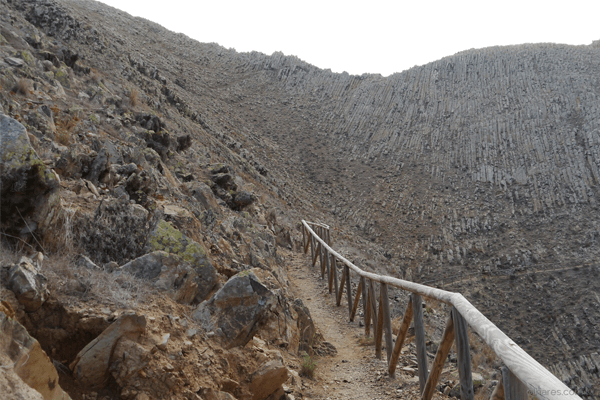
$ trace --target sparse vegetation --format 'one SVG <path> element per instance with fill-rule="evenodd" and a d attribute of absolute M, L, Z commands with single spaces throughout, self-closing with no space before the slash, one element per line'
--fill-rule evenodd
<path fill-rule="evenodd" d="M 136 107 L 139 103 L 139 93 L 137 89 L 135 88 L 131 88 L 129 91 L 128 96 L 131 108 L 132 107 Z"/>
<path fill-rule="evenodd" d="M 316 362 L 312 359 L 308 353 L 304 352 L 303 353 L 302 355 L 303 361 L 301 365 L 300 375 L 303 376 L 313 379 L 314 377 L 314 373 L 317 366 Z"/>
<path fill-rule="evenodd" d="M 25 79 L 26 78 L 22 78 L 17 81 L 17 82 L 13 90 L 16 93 L 25 96 L 29 95 L 29 94 L 31 90 L 31 86 L 29 80 Z"/>

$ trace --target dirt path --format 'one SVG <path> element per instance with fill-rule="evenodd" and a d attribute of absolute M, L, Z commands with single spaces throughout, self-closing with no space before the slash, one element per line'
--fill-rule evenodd
<path fill-rule="evenodd" d="M 348 312 L 345 294 L 340 307 L 336 307 L 334 296 L 328 293 L 326 281 L 321 279 L 319 267 L 311 268 L 309 257 L 296 253 L 287 253 L 288 277 L 295 296 L 301 299 L 310 310 L 312 318 L 326 340 L 334 345 L 338 355 L 316 358 L 317 367 L 314 380 L 305 380 L 305 399 L 386 399 L 391 398 L 418 399 L 418 379 L 416 375 L 416 360 L 412 354 L 412 344 L 408 346 L 400 360 L 395 378 L 390 378 L 387 373 L 387 365 L 385 361 L 385 352 L 382 360 L 375 359 L 374 345 L 365 345 L 364 328 L 359 327 L 358 316 L 354 322 L 348 322 Z"/>

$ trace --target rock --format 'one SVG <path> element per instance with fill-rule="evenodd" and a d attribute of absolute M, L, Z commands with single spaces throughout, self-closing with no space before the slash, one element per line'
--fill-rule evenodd
<path fill-rule="evenodd" d="M 484 377 L 479 373 L 473 372 L 472 375 L 472 380 L 474 388 L 479 387 L 485 385 L 486 381 Z"/>
<path fill-rule="evenodd" d="M 72 151 L 63 152 L 55 164 L 55 169 L 60 176 L 70 178 L 78 179 L 88 174 L 90 166 L 93 160 L 88 154 L 76 153 Z"/>
<path fill-rule="evenodd" d="M 316 332 L 316 328 L 310 314 L 309 308 L 305 307 L 301 299 L 296 299 L 293 304 L 293 308 L 297 315 L 297 329 L 300 335 L 299 342 L 298 353 L 304 351 L 309 352 L 309 348 L 313 345 L 314 339 Z"/>
<path fill-rule="evenodd" d="M 126 176 L 128 176 L 137 171 L 138 171 L 138 166 L 134 163 L 130 163 L 125 165 L 117 167 L 117 173 Z"/>
<path fill-rule="evenodd" d="M 162 336 L 160 341 L 156 344 L 156 347 L 160 350 L 165 351 L 167 350 L 167 346 L 170 336 L 170 334 L 168 333 Z"/>
<path fill-rule="evenodd" d="M 218 280 L 217 272 L 211 263 L 205 251 L 200 244 L 192 240 L 176 229 L 168 222 L 161 220 L 150 235 L 145 248 L 149 251 L 163 251 L 174 254 L 190 265 L 197 275 L 196 281 L 197 287 L 196 295 L 194 300 L 199 302 L 207 298 L 213 291 L 216 287 Z"/>
<path fill-rule="evenodd" d="M 211 177 L 211 180 L 216 184 L 227 190 L 237 190 L 237 185 L 235 184 L 233 175 L 229 173 L 217 173 Z"/>
<path fill-rule="evenodd" d="M 134 314 L 125 314 L 120 317 L 106 329 L 95 339 L 86 345 L 77 355 L 75 359 L 70 366 L 76 379 L 82 384 L 93 388 L 102 386 L 106 381 L 112 355 L 118 341 L 123 337 L 132 340 L 137 340 L 142 333 L 143 335 L 146 325 L 146 321 L 145 317 Z"/>
<path fill-rule="evenodd" d="M 98 266 L 86 256 L 82 255 L 79 255 L 79 257 L 77 261 L 77 265 L 82 266 L 89 269 L 97 270 L 102 269 Z"/>
<path fill-rule="evenodd" d="M 73 223 L 74 229 L 77 233 L 75 241 L 96 264 L 103 264 L 113 261 L 122 263 L 145 254 L 144 248 L 146 241 L 153 226 L 153 221 L 148 211 L 137 205 L 133 205 L 123 199 L 109 198 L 101 202 L 96 209 L 91 212 L 78 212 Z"/>
<path fill-rule="evenodd" d="M 183 304 L 188 304 L 192 302 L 198 294 L 199 281 L 197 272 L 186 262 L 182 260 L 179 256 L 161 251 L 157 251 L 145 255 L 134 260 L 122 266 L 117 273 L 126 272 L 138 278 L 153 282 L 155 287 L 167 291 L 174 300 Z"/>
<path fill-rule="evenodd" d="M 252 400 L 261 400 L 265 399 L 275 392 L 282 388 L 283 383 L 287 382 L 288 376 L 288 371 L 283 362 L 283 358 L 280 357 L 262 364 L 255 373 L 251 376 L 250 390 L 252 394 Z"/>
<path fill-rule="evenodd" d="M 208 389 L 205 393 L 203 398 L 207 400 L 236 400 L 236 398 L 231 394 L 224 391 L 219 391 L 212 389 Z"/>
<path fill-rule="evenodd" d="M 86 176 L 93 184 L 98 184 L 103 174 L 107 172 L 110 168 L 109 159 L 107 154 L 106 149 L 102 148 L 95 158 L 90 167 L 90 170 Z"/>
<path fill-rule="evenodd" d="M 229 348 L 245 345 L 253 336 L 257 332 L 270 309 L 276 303 L 276 296 L 261 283 L 252 271 L 243 271 L 232 278 L 207 301 L 202 302 L 191 315 L 207 332 L 221 330 L 225 346 Z"/>
<path fill-rule="evenodd" d="M 24 60 L 18 58 L 12 57 L 6 57 L 5 60 L 6 63 L 11 66 L 19 68 L 20 67 L 24 66 L 25 64 Z"/>
<path fill-rule="evenodd" d="M 149 364 L 151 357 L 151 353 L 142 346 L 134 341 L 122 337 L 117 344 L 112 355 L 109 370 L 112 376 L 121 387 L 127 386 L 129 380 Z"/>
<path fill-rule="evenodd" d="M 40 240 L 44 238 L 48 228 L 54 227 L 60 209 L 58 193 L 58 183 L 55 176 L 38 157 L 31 146 L 26 130 L 19 122 L 0 113 L 0 163 L 3 167 L 0 173 L 0 180 L 3 184 L 0 188 L 0 203 L 1 211 L 0 228 L 6 233 L 17 237 L 29 238 L 34 231 Z"/>
<path fill-rule="evenodd" d="M 233 201 L 234 208 L 239 209 L 241 209 L 255 202 L 256 200 L 256 196 L 248 192 L 244 191 L 239 191 L 241 192 L 236 192 L 233 196 L 232 203 Z"/>
<path fill-rule="evenodd" d="M 177 151 L 180 152 L 184 151 L 190 147 L 191 147 L 192 141 L 191 137 L 190 135 L 187 135 L 183 136 L 177 137 Z"/>
<path fill-rule="evenodd" d="M 218 210 L 220 209 L 217 198 L 215 196 L 209 186 L 202 182 L 193 181 L 191 182 L 187 182 L 185 185 L 190 192 L 193 197 L 200 202 L 204 209 L 209 210 Z"/>
<path fill-rule="evenodd" d="M 2 398 L 16 399 L 20 398 L 33 399 L 37 398 L 50 399 L 71 399 L 68 395 L 64 392 L 58 383 L 59 379 L 57 371 L 52 362 L 42 349 L 39 342 L 29 335 L 26 329 L 15 320 L 7 317 L 4 313 L 0 312 L 0 366 L 10 366 L 10 368 L 3 368 L 0 377 L 0 390 L 4 387 L 3 380 L 7 380 L 14 384 L 9 384 L 9 390 L 0 392 Z M 19 377 L 19 381 L 23 382 L 40 394 L 40 397 L 23 388 L 18 388 L 19 384 L 13 374 Z M 15 396 L 10 395 L 11 391 L 16 391 Z M 10 362 L 4 362 L 10 358 Z M 31 397 L 26 396 L 31 393 Z"/>
<path fill-rule="evenodd" d="M 8 275 L 8 288 L 13 291 L 20 304 L 22 304 L 26 312 L 33 312 L 40 308 L 47 299 L 49 295 L 47 287 L 47 281 L 46 277 L 39 273 L 37 268 L 31 262 L 28 258 L 22 257 L 18 264 L 14 264 L 10 269 Z"/>

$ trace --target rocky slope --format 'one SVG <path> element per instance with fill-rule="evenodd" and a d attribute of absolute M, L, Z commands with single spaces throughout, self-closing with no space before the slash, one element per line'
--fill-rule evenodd
<path fill-rule="evenodd" d="M 568 359 L 593 360 L 600 347 L 597 324 L 600 319 L 597 253 L 598 224 L 600 45 L 578 46 L 538 44 L 470 50 L 392 76 L 335 74 L 281 54 L 240 53 L 212 44 L 202 44 L 149 22 L 92 1 L 1 1 L 0 111 L 25 125 L 30 145 L 2 178 L 2 232 L 53 252 L 62 249 L 89 257 L 90 264 L 150 281 L 177 301 L 195 306 L 243 269 L 266 268 L 284 288 L 276 246 L 297 247 L 298 234 L 293 225 L 301 218 L 323 219 L 336 228 L 336 243 L 354 262 L 367 268 L 461 292 L 530 353 L 549 367 Z M 586 395 L 598 390 L 593 363 L 576 362 L 584 372 L 564 378 Z M 205 328 L 215 323 L 203 310 Z M 141 265 L 155 265 L 150 273 L 139 270 Z M 85 281 L 78 292 L 87 293 Z"/>

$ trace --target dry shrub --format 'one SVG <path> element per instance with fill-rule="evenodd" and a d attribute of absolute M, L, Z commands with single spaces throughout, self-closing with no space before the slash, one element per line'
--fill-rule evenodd
<path fill-rule="evenodd" d="M 56 137 L 58 142 L 63 145 L 67 146 L 72 143 L 72 133 L 75 128 L 81 121 L 78 116 L 72 116 L 67 114 L 60 118 L 55 118 L 55 124 L 57 128 L 57 132 Z"/>
<path fill-rule="evenodd" d="M 149 295 L 151 290 L 147 283 L 127 274 L 116 275 L 101 268 L 92 269 L 76 264 L 77 256 L 73 254 L 67 255 L 56 254 L 48 257 L 44 264 L 44 273 L 48 279 L 49 288 L 51 292 L 68 296 L 70 302 L 76 303 L 80 301 L 95 300 L 103 304 L 112 304 L 121 308 L 134 308 L 145 302 Z"/>
<path fill-rule="evenodd" d="M 31 85 L 29 81 L 29 80 L 22 78 L 17 81 L 17 82 L 13 89 L 14 92 L 21 95 L 26 96 L 30 93 L 31 89 Z"/>
<path fill-rule="evenodd" d="M 136 88 L 132 88 L 129 92 L 128 96 L 131 107 L 136 107 L 139 103 L 139 93 L 137 89 Z"/>

